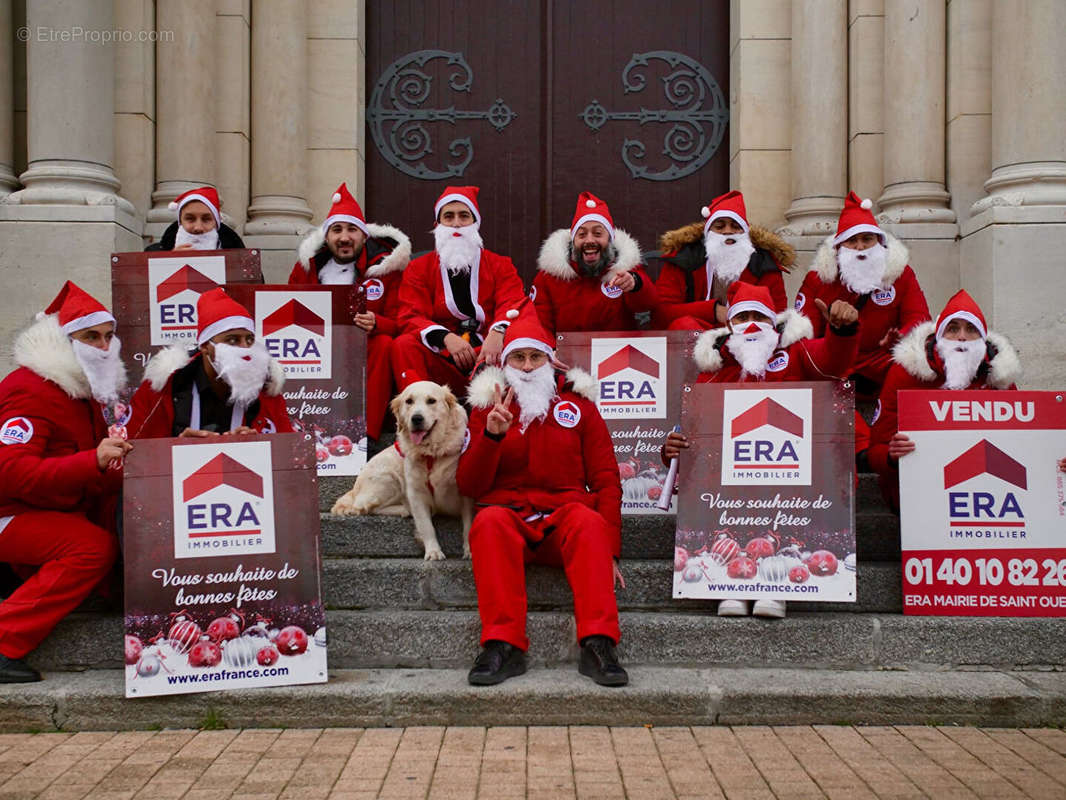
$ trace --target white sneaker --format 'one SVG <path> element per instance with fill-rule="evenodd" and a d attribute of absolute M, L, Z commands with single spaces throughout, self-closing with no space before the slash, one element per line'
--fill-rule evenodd
<path fill-rule="evenodd" d="M 719 601 L 717 612 L 718 616 L 729 617 L 748 616 L 751 612 L 751 601 L 732 599 L 725 599 Z"/>
<path fill-rule="evenodd" d="M 786 605 L 785 601 L 766 599 L 756 600 L 751 614 L 759 617 L 780 619 L 786 617 Z"/>

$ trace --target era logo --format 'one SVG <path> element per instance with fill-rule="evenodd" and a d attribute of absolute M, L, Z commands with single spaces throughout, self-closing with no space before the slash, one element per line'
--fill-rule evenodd
<path fill-rule="evenodd" d="M 944 466 L 944 490 L 949 490 L 947 495 L 951 528 L 982 527 L 1025 527 L 1024 516 L 1016 491 L 1004 488 L 1003 484 L 1025 492 L 1028 488 L 1028 474 L 1025 466 L 985 439 L 983 439 Z M 974 479 L 983 479 L 969 485 L 968 491 L 955 488 Z"/>
<path fill-rule="evenodd" d="M 573 428 L 577 426 L 581 418 L 581 412 L 579 406 L 575 403 L 568 400 L 557 403 L 553 410 L 553 415 L 558 424 L 566 428 Z"/>
<path fill-rule="evenodd" d="M 290 292 L 286 291 L 256 291 L 255 310 L 257 334 L 264 342 L 267 349 L 288 375 L 314 379 L 331 379 L 332 343 L 332 294 L 327 291 Z"/>
<path fill-rule="evenodd" d="M 0 428 L 0 443 L 7 445 L 28 443 L 33 438 L 34 428 L 31 421 L 25 417 L 16 417 L 6 420 Z"/>
<path fill-rule="evenodd" d="M 724 416 L 722 466 L 722 483 L 734 485 L 768 485 L 777 484 L 810 485 L 811 477 L 812 405 L 810 389 L 788 389 L 784 390 L 725 390 L 723 397 Z"/>
<path fill-rule="evenodd" d="M 271 553 L 275 552 L 275 533 L 270 442 L 246 442 L 214 445 L 192 445 L 176 446 L 172 449 L 175 558 L 184 558 Z"/>
<path fill-rule="evenodd" d="M 203 256 L 189 255 L 182 258 L 149 258 L 149 308 L 151 345 L 167 344 L 184 339 L 195 338 L 197 328 L 196 305 L 200 294 L 226 283 L 225 256 Z"/>
<path fill-rule="evenodd" d="M 591 341 L 591 368 L 598 382 L 597 405 L 604 419 L 664 418 L 666 414 L 667 376 L 667 337 L 633 338 L 597 338 Z"/>

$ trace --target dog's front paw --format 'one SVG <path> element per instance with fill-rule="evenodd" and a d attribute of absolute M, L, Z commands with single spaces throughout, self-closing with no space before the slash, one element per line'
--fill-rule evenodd
<path fill-rule="evenodd" d="M 428 546 L 425 551 L 424 560 L 429 561 L 436 561 L 445 560 L 446 556 L 439 546 Z"/>
<path fill-rule="evenodd" d="M 332 508 L 330 513 L 336 515 L 351 515 L 353 512 L 353 507 L 351 501 L 346 499 L 344 496 L 336 501 Z"/>
<path fill-rule="evenodd" d="M 470 548 L 468 544 L 464 544 L 463 553 L 463 559 L 472 559 L 472 554 Z"/>

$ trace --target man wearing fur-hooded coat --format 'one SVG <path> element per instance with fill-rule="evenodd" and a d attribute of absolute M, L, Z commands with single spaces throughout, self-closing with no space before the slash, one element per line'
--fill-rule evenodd
<path fill-rule="evenodd" d="M 361 208 L 343 183 L 333 195 L 333 204 L 324 223 L 309 233 L 298 247 L 298 259 L 288 278 L 289 285 L 318 284 L 361 285 L 365 293 L 366 306 L 356 319 L 356 324 L 367 332 L 366 400 L 365 409 L 368 437 L 379 439 L 394 384 L 391 364 L 392 342 L 401 330 L 399 293 L 403 272 L 411 257 L 411 242 L 403 232 L 392 226 L 366 222 Z M 362 245 L 357 246 L 341 239 L 342 243 L 354 250 L 354 258 L 339 264 L 330 239 L 333 225 L 353 239 L 361 230 Z"/>
<path fill-rule="evenodd" d="M 40 567 L 0 605 L 0 683 L 40 681 L 40 675 L 22 661 L 68 613 L 74 610 L 110 570 L 119 552 L 114 527 L 115 502 L 122 483 L 121 457 L 130 447 L 121 437 L 111 437 L 100 403 L 112 403 L 126 383 L 112 316 L 103 306 L 69 281 L 48 310 L 15 340 L 14 357 L 18 367 L 0 383 L 0 562 Z"/>
<path fill-rule="evenodd" d="M 1021 373 L 1021 363 L 1014 348 L 1004 336 L 988 329 L 980 308 L 965 290 L 960 290 L 947 304 L 936 322 L 925 322 L 918 325 L 893 347 L 893 361 L 882 388 L 871 432 L 868 461 L 878 476 L 885 499 L 896 510 L 899 506 L 898 460 L 901 455 L 914 450 L 914 443 L 898 432 L 898 392 L 902 390 L 924 389 L 1014 390 Z M 949 378 L 949 369 L 944 355 L 951 359 L 960 357 L 951 350 L 957 350 L 964 362 L 969 360 L 969 366 L 960 363 L 962 377 Z M 952 330 L 961 322 L 969 322 L 972 327 L 967 335 Z M 974 351 L 969 357 L 963 353 L 966 349 Z"/>
<path fill-rule="evenodd" d="M 662 265 L 656 285 L 659 297 L 659 307 L 655 319 L 655 327 L 672 329 L 707 330 L 718 326 L 724 318 L 728 286 L 736 280 L 770 289 L 775 313 L 783 312 L 788 306 L 783 276 L 795 263 L 795 250 L 780 237 L 765 228 L 748 224 L 742 193 L 734 191 L 715 198 L 710 205 L 702 209 L 704 220 L 664 233 L 659 241 Z M 751 253 L 738 275 L 725 277 L 708 258 L 707 242 L 709 233 L 715 234 L 726 247 L 744 248 Z"/>
<path fill-rule="evenodd" d="M 837 235 L 825 238 L 795 299 L 795 308 L 812 322 L 815 337 L 824 332 L 824 321 L 813 303 L 816 299 L 828 304 L 841 298 L 859 309 L 862 326 L 854 372 L 866 380 L 860 382 L 859 390 L 878 392 L 892 361 L 891 347 L 900 336 L 904 336 L 920 323 L 930 318 L 927 302 L 913 270 L 908 264 L 909 252 L 904 244 L 878 227 L 871 212 L 869 200 L 861 200 L 851 191 L 840 216 Z M 883 267 L 877 275 L 856 276 L 849 282 L 842 273 L 841 259 L 861 259 L 853 263 L 883 262 Z M 853 241 L 865 237 L 877 237 L 880 243 L 871 241 L 868 248 Z"/>
<path fill-rule="evenodd" d="M 583 192 L 579 197 L 571 228 L 554 231 L 543 243 L 537 261 L 538 272 L 534 279 L 531 293 L 539 319 L 548 332 L 553 335 L 559 331 L 627 331 L 638 329 L 635 313 L 651 311 L 658 305 L 656 288 L 642 267 L 640 249 L 636 240 L 623 230 L 615 228 L 606 203 L 589 192 Z"/>

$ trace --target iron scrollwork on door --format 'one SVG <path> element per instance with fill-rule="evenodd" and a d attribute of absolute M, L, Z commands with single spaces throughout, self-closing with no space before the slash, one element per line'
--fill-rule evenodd
<path fill-rule="evenodd" d="M 719 86 L 708 70 L 690 57 L 671 51 L 653 51 L 634 54 L 622 72 L 624 94 L 643 92 L 648 80 L 642 71 L 654 60 L 665 62 L 673 71 L 662 79 L 665 97 L 672 109 L 650 109 L 642 107 L 639 111 L 609 111 L 595 99 L 578 115 L 592 131 L 598 131 L 609 121 L 636 121 L 642 126 L 649 123 L 673 123 L 664 136 L 662 153 L 670 162 L 670 166 L 658 171 L 636 161 L 646 158 L 647 148 L 641 140 L 625 138 L 622 147 L 622 159 L 634 179 L 665 181 L 677 180 L 695 172 L 709 161 L 723 140 L 729 115 L 726 100 Z"/>
<path fill-rule="evenodd" d="M 502 131 L 518 115 L 501 99 L 497 99 L 489 109 L 484 111 L 459 110 L 452 106 L 444 108 L 422 108 L 422 104 L 430 97 L 433 78 L 423 70 L 427 63 L 436 59 L 444 59 L 449 70 L 448 87 L 455 92 L 470 92 L 474 74 L 462 53 L 437 50 L 423 50 L 410 53 L 396 60 L 384 71 L 373 90 L 367 112 L 372 139 L 384 159 L 391 165 L 405 174 L 424 180 L 436 180 L 461 176 L 473 159 L 473 146 L 469 137 L 455 138 L 448 145 L 448 153 L 458 161 L 444 164 L 442 169 L 436 170 L 427 166 L 423 159 L 433 152 L 433 139 L 425 123 L 442 122 L 454 125 L 458 120 L 486 120 L 498 131 Z"/>

